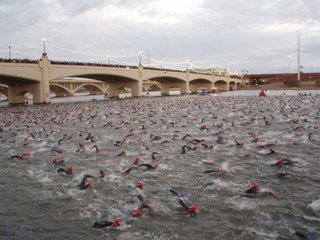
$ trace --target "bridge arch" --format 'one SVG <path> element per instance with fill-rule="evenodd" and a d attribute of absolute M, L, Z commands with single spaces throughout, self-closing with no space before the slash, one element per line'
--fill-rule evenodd
<path fill-rule="evenodd" d="M 182 94 L 187 94 L 189 91 L 189 84 L 185 80 L 180 78 L 162 75 L 163 76 L 157 76 L 149 79 L 152 81 L 153 80 L 159 83 L 161 91 L 161 95 L 169 95 L 169 91 L 172 89 L 179 89 Z"/>
<path fill-rule="evenodd" d="M 229 90 L 232 91 L 237 89 L 237 85 L 235 81 L 230 81 L 229 84 Z"/>
<path fill-rule="evenodd" d="M 211 92 L 213 87 L 213 83 L 212 80 L 201 78 L 197 78 L 199 79 L 194 79 L 189 82 L 189 87 L 192 94 L 197 93 L 198 90 L 200 89 L 207 90 L 207 92 Z"/>
<path fill-rule="evenodd" d="M 153 84 L 153 85 L 148 86 L 146 90 L 147 91 L 161 91 L 161 87 L 157 84 Z"/>
<path fill-rule="evenodd" d="M 57 97 L 66 96 L 72 96 L 75 94 L 72 91 L 67 88 L 63 86 L 58 84 L 54 84 L 50 83 L 50 90 L 51 90 L 55 93 Z"/>
<path fill-rule="evenodd" d="M 90 95 L 102 93 L 100 94 L 106 94 L 106 90 L 97 85 L 93 84 L 83 83 L 85 84 L 82 84 L 76 87 L 73 91 L 73 93 L 75 93 L 82 88 L 84 88 L 89 91 Z"/>
<path fill-rule="evenodd" d="M 227 81 L 223 80 L 216 80 L 214 83 L 214 87 L 215 87 L 217 91 L 229 91 L 229 85 Z"/>

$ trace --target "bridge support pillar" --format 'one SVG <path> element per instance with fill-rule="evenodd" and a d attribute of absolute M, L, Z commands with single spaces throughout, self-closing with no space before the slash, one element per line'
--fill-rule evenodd
<path fill-rule="evenodd" d="M 34 102 L 37 103 L 49 103 L 51 102 L 50 97 L 49 77 L 49 67 L 50 63 L 46 54 L 43 54 L 39 62 L 39 66 L 42 71 L 42 78 L 39 84 L 39 85 L 38 93 L 37 91 L 35 95 L 34 93 Z"/>

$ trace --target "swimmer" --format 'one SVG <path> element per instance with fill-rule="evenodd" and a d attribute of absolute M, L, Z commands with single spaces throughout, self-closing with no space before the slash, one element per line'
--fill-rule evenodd
<path fill-rule="evenodd" d="M 217 168 L 219 169 L 209 169 L 202 172 L 205 173 L 214 173 L 212 172 L 221 173 L 225 173 L 226 171 L 226 170 L 222 168 Z"/>
<path fill-rule="evenodd" d="M 109 226 L 112 227 L 117 227 L 121 226 L 121 219 L 115 219 L 114 221 L 106 220 L 100 220 L 95 222 L 93 226 L 95 228 L 101 228 Z"/>
<path fill-rule="evenodd" d="M 220 144 L 224 143 L 224 139 L 225 140 L 223 136 L 221 135 L 219 135 L 216 141 L 216 142 Z"/>
<path fill-rule="evenodd" d="M 183 140 L 187 138 L 191 138 L 192 139 L 191 135 L 187 134 L 181 138 L 183 139 Z"/>
<path fill-rule="evenodd" d="M 234 140 L 237 146 L 241 146 L 241 147 L 245 144 L 242 142 L 240 142 L 235 139 Z"/>
<path fill-rule="evenodd" d="M 131 167 L 125 171 L 123 173 L 124 177 L 125 176 L 129 175 L 132 170 L 137 169 L 137 167 L 135 166 L 133 166 Z"/>
<path fill-rule="evenodd" d="M 28 153 L 23 153 L 20 155 L 14 155 L 9 158 L 14 159 L 16 158 L 21 160 L 25 157 L 24 156 L 30 157 L 28 156 L 31 156 L 31 153 L 27 152 Z"/>
<path fill-rule="evenodd" d="M 65 137 L 64 137 L 58 141 L 58 144 L 60 147 L 61 143 L 62 142 L 65 140 Z"/>
<path fill-rule="evenodd" d="M 186 145 L 185 145 L 181 147 L 182 149 L 182 150 L 181 154 L 185 154 L 186 153 L 186 149 L 191 150 L 192 148 Z"/>
<path fill-rule="evenodd" d="M 84 143 L 80 142 L 79 145 L 79 149 L 76 150 L 76 152 L 81 152 L 79 151 L 84 152 L 85 151 L 85 147 Z"/>
<path fill-rule="evenodd" d="M 296 231 L 295 230 L 295 234 L 300 238 L 303 240 L 313 240 L 313 238 L 309 236 L 308 236 L 303 233 Z"/>
<path fill-rule="evenodd" d="M 245 190 L 246 195 L 247 194 L 251 194 L 259 196 L 265 196 L 270 195 L 274 197 L 278 197 L 278 194 L 268 189 L 261 188 L 255 183 L 253 183 L 250 187 L 249 189 Z"/>
<path fill-rule="evenodd" d="M 156 212 L 154 207 L 150 204 L 142 190 L 143 188 L 143 184 L 140 180 L 136 185 L 135 190 L 135 194 L 139 200 L 140 201 L 139 208 L 137 209 L 141 210 L 145 208 L 146 208 L 150 209 L 153 214 Z"/>
<path fill-rule="evenodd" d="M 184 197 L 184 194 L 175 190 L 175 189 L 170 188 L 169 191 L 175 195 L 175 196 L 180 197 Z"/>
<path fill-rule="evenodd" d="M 72 174 L 73 174 L 73 168 L 71 167 L 67 167 L 67 169 L 61 168 L 60 167 L 57 171 L 57 173 L 63 172 L 69 175 Z"/>
<path fill-rule="evenodd" d="M 276 153 L 273 149 L 267 149 L 271 152 L 269 152 L 263 154 L 268 155 Z"/>
<path fill-rule="evenodd" d="M 211 149 L 211 150 L 215 151 L 216 145 L 215 144 L 211 144 L 208 146 L 207 144 L 203 143 L 201 143 L 201 147 L 202 146 L 207 149 Z"/>
<path fill-rule="evenodd" d="M 23 155 L 14 155 L 9 158 L 14 159 L 18 159 L 22 160 L 23 159 Z"/>
<path fill-rule="evenodd" d="M 78 186 L 81 190 L 91 188 L 91 184 L 88 180 L 87 182 L 87 178 L 91 178 L 95 180 L 97 180 L 99 178 L 103 178 L 105 174 L 104 173 L 101 169 L 100 172 L 100 176 L 96 177 L 98 176 L 87 175 L 89 174 L 84 175 L 84 176 Z"/>
<path fill-rule="evenodd" d="M 159 154 L 158 152 L 152 152 L 152 160 L 155 161 L 156 159 L 156 155 L 160 155 Z"/>
<path fill-rule="evenodd" d="M 170 141 L 166 140 L 165 140 L 161 142 L 160 145 L 168 143 L 170 143 Z"/>
<path fill-rule="evenodd" d="M 91 149 L 95 148 L 96 149 L 96 153 L 100 153 L 100 150 L 97 145 L 94 145 L 94 147 L 93 145 Z"/>
<path fill-rule="evenodd" d="M 192 139 L 192 141 L 190 141 L 194 144 L 198 144 L 201 143 L 205 141 L 204 139 L 194 139 L 196 138 Z"/>
<path fill-rule="evenodd" d="M 170 188 L 169 191 L 173 194 L 178 197 L 179 201 L 179 204 L 183 207 L 178 209 L 180 210 L 187 213 L 191 215 L 193 215 L 197 214 L 198 210 L 198 207 L 194 205 L 189 205 L 184 198 L 184 194 L 179 192 L 174 189 Z"/>
<path fill-rule="evenodd" d="M 60 146 L 59 145 L 55 145 L 55 147 L 54 145 L 51 151 L 56 152 L 60 154 L 64 153 L 63 152 L 63 148 Z"/>
<path fill-rule="evenodd" d="M 153 134 L 152 135 L 151 133 L 150 138 L 153 138 L 149 141 L 151 142 L 153 141 L 157 141 L 161 140 L 161 137 L 159 136 L 157 136 Z"/>
<path fill-rule="evenodd" d="M 91 184 L 88 180 L 87 182 L 87 178 L 97 179 L 95 178 L 97 177 L 90 175 L 85 175 L 81 181 L 78 186 L 79 188 L 79 189 L 83 190 L 86 189 L 91 188 Z"/>
<path fill-rule="evenodd" d="M 91 134 L 91 132 L 89 132 L 87 138 L 86 136 L 85 140 L 89 140 L 93 143 L 96 141 L 94 135 Z"/>
<path fill-rule="evenodd" d="M 302 178 L 297 175 L 292 173 L 286 172 L 282 171 L 284 172 L 277 173 L 276 175 L 279 179 L 283 179 L 287 176 L 291 176 L 299 180 L 302 180 L 300 179 Z"/>
<path fill-rule="evenodd" d="M 312 135 L 314 134 L 310 133 L 308 135 L 308 140 L 311 141 L 317 141 L 313 139 L 312 140 Z"/>
<path fill-rule="evenodd" d="M 141 167 L 145 167 L 149 170 L 158 168 L 159 164 L 155 164 L 141 163 L 143 164 L 139 164 L 138 167 L 138 168 Z"/>
<path fill-rule="evenodd" d="M 182 209 L 188 213 L 188 214 L 193 215 L 197 214 L 198 210 L 197 206 L 191 205 L 191 206 L 186 202 L 184 198 L 180 197 L 179 200 L 180 205 L 184 208 Z"/>
<path fill-rule="evenodd" d="M 125 156 L 126 155 L 126 151 L 124 149 L 116 156 Z"/>
<path fill-rule="evenodd" d="M 266 144 L 262 144 L 257 147 L 265 149 L 275 146 L 275 144 L 271 144 L 267 143 Z"/>
<path fill-rule="evenodd" d="M 120 142 L 120 140 L 116 141 L 117 142 L 113 145 L 115 146 L 121 146 L 125 141 L 125 139 L 121 140 Z"/>
<path fill-rule="evenodd" d="M 55 166 L 58 165 L 64 165 L 65 163 L 65 161 L 63 160 L 59 160 L 56 158 L 54 158 L 51 163 L 51 165 Z"/>
<path fill-rule="evenodd" d="M 271 167 L 276 167 L 289 166 L 293 166 L 296 161 L 294 161 L 287 159 L 280 159 L 282 160 L 277 160 L 276 162 L 271 164 Z"/>
<path fill-rule="evenodd" d="M 134 159 L 133 164 L 135 165 L 139 165 L 140 164 L 141 158 L 138 156 L 137 155 Z"/>

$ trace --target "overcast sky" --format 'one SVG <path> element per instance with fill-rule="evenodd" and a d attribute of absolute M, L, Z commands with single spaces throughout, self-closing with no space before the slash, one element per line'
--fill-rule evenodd
<path fill-rule="evenodd" d="M 290 72 L 297 71 L 298 33 L 301 37 L 301 63 L 305 72 L 319 71 L 320 65 L 320 0 L 272 0 L 268 1 L 256 0 L 0 0 L 0 53 L 2 57 L 8 57 L 10 44 L 12 58 L 39 58 L 43 50 L 42 38 L 46 38 L 46 50 L 50 59 L 73 60 L 106 62 L 109 54 L 111 63 L 118 63 L 137 64 L 139 60 L 138 50 L 142 50 L 142 61 L 144 65 L 160 64 L 169 67 L 186 68 L 186 60 L 190 60 L 190 66 L 207 67 L 214 65 L 218 67 L 229 68 L 231 72 L 240 72 L 244 70 L 253 73 Z M 151 60 L 147 60 L 144 56 L 149 56 Z M 171 63 L 182 63 L 176 65 Z"/>

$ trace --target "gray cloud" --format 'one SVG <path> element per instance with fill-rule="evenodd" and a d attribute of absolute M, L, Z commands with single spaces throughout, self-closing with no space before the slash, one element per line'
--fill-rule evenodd
<path fill-rule="evenodd" d="M 250 0 L 227 1 L 223 0 L 200 0 L 196 1 L 186 0 L 140 0 L 136 1 L 128 0 L 79 0 L 75 1 L 57 0 L 1 0 L 0 5 L 0 17 L 2 24 L 0 29 L 1 39 L 0 51 L 5 54 L 6 44 L 13 44 L 12 49 L 34 54 L 36 56 L 41 54 L 41 39 L 46 36 L 49 57 L 65 59 L 84 59 L 101 58 L 110 54 L 114 56 L 136 54 L 140 49 L 145 53 L 164 62 L 180 62 L 188 59 L 196 65 L 206 66 L 215 65 L 229 68 L 234 71 L 246 69 L 252 72 L 285 72 L 288 68 L 288 55 L 291 55 L 292 65 L 295 61 L 297 49 L 297 34 L 301 33 L 302 51 L 302 60 L 309 64 L 319 65 L 320 15 L 320 4 L 318 0 L 278 0 L 272 1 Z M 39 44 L 21 46 L 14 43 L 37 43 Z M 137 58 L 131 59 L 117 59 L 129 62 L 137 62 Z M 17 57 L 28 57 L 18 52 L 14 52 Z M 92 53 L 92 56 L 79 54 L 75 52 Z"/>

